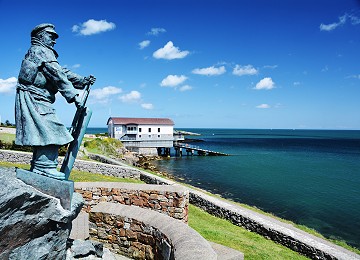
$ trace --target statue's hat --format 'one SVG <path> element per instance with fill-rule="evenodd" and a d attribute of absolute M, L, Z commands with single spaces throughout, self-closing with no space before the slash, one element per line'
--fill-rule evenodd
<path fill-rule="evenodd" d="M 31 37 L 33 37 L 39 33 L 40 32 L 45 31 L 54 35 L 58 38 L 58 35 L 55 30 L 55 26 L 53 24 L 47 23 L 42 23 L 44 24 L 37 25 L 31 32 Z"/>

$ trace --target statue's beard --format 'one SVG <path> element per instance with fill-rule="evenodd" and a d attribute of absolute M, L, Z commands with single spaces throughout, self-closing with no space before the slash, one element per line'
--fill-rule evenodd
<path fill-rule="evenodd" d="M 41 39 L 43 38 L 35 37 L 31 37 L 31 44 L 34 45 L 40 45 L 49 49 L 53 51 L 57 59 L 58 55 L 56 51 L 55 51 L 53 47 L 55 43 L 55 41 L 51 41 L 53 42 L 49 44 L 44 43 L 46 42 Z"/>

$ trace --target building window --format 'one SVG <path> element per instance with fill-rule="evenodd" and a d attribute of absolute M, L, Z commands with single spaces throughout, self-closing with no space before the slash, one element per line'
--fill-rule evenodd
<path fill-rule="evenodd" d="M 151 128 L 149 128 L 148 130 L 149 134 L 151 132 Z"/>
<path fill-rule="evenodd" d="M 158 128 L 158 132 L 160 132 L 160 128 Z"/>
<path fill-rule="evenodd" d="M 142 128 L 139 128 L 139 132 L 142 132 Z"/>
<path fill-rule="evenodd" d="M 158 135 L 158 138 L 160 138 L 160 135 Z"/>
<path fill-rule="evenodd" d="M 148 135 L 149 138 L 151 138 L 151 135 Z"/>
<path fill-rule="evenodd" d="M 139 135 L 139 138 L 141 138 L 141 135 Z"/>

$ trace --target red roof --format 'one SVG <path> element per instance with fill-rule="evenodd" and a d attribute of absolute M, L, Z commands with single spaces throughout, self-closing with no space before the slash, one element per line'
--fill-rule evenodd
<path fill-rule="evenodd" d="M 112 120 L 113 124 L 130 125 L 128 124 L 143 125 L 174 125 L 174 123 L 171 119 L 165 118 L 130 118 L 114 117 L 110 117 L 107 122 L 107 126 L 108 125 L 110 120 Z"/>

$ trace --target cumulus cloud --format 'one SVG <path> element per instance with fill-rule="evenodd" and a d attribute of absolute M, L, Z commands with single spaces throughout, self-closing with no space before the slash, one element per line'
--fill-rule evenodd
<path fill-rule="evenodd" d="M 136 102 L 140 100 L 141 98 L 141 93 L 137 91 L 131 91 L 130 93 L 120 96 L 119 99 L 123 102 L 127 103 Z"/>
<path fill-rule="evenodd" d="M 78 33 L 82 35 L 90 35 L 97 34 L 103 32 L 109 31 L 115 29 L 116 25 L 115 24 L 111 22 L 107 22 L 106 20 L 100 20 L 98 21 L 93 19 L 89 19 L 89 20 L 79 25 L 75 25 L 72 27 L 72 31 Z"/>
<path fill-rule="evenodd" d="M 355 25 L 360 24 L 360 18 L 357 16 L 353 14 L 351 14 L 345 13 L 344 15 L 339 17 L 338 20 L 338 22 L 331 23 L 329 24 L 325 24 L 321 23 L 319 29 L 320 27 L 320 31 L 332 31 L 341 26 L 345 24 L 349 21 L 352 25 Z"/>
<path fill-rule="evenodd" d="M 360 79 L 360 74 L 356 75 L 351 75 L 345 78 L 351 78 Z"/>
<path fill-rule="evenodd" d="M 271 108 L 270 107 L 270 105 L 266 104 L 261 104 L 257 106 L 256 107 L 256 108 L 265 109 Z"/>
<path fill-rule="evenodd" d="M 275 86 L 275 84 L 272 79 L 273 78 L 267 77 L 265 78 L 264 78 L 257 83 L 254 89 L 259 90 L 264 90 L 262 89 L 268 90 L 273 89 Z"/>
<path fill-rule="evenodd" d="M 165 33 L 167 31 L 163 28 L 151 28 L 150 32 L 146 33 L 149 35 L 157 36 L 158 35 L 161 33 Z"/>
<path fill-rule="evenodd" d="M 7 79 L 0 79 L 0 93 L 10 93 L 14 92 L 17 82 L 17 78 L 13 77 L 11 77 Z"/>
<path fill-rule="evenodd" d="M 180 51 L 179 48 L 174 46 L 172 41 L 169 41 L 164 47 L 157 50 L 153 53 L 153 57 L 157 59 L 165 59 L 169 60 L 176 59 L 181 59 L 186 57 L 189 53 L 189 51 Z"/>
<path fill-rule="evenodd" d="M 197 68 L 193 70 L 192 71 L 193 74 L 205 75 L 209 76 L 218 75 L 224 74 L 226 71 L 225 67 L 223 66 L 217 68 L 213 66 L 206 68 Z"/>
<path fill-rule="evenodd" d="M 160 84 L 160 86 L 165 87 L 175 87 L 181 84 L 186 80 L 187 80 L 187 77 L 183 75 L 178 76 L 176 75 L 169 75 L 165 78 L 164 78 Z"/>
<path fill-rule="evenodd" d="M 179 91 L 183 92 L 186 91 L 192 90 L 192 87 L 189 85 L 183 85 L 185 86 L 181 86 L 179 89 Z"/>
<path fill-rule="evenodd" d="M 153 104 L 149 103 L 144 103 L 140 105 L 142 106 L 141 107 L 147 110 L 151 110 L 155 108 L 154 107 Z"/>
<path fill-rule="evenodd" d="M 142 49 L 143 49 L 149 46 L 150 42 L 149 40 L 145 40 L 139 43 L 139 48 Z"/>
<path fill-rule="evenodd" d="M 112 86 L 108 86 L 100 89 L 92 89 L 91 93 L 90 91 L 90 96 L 97 100 L 104 100 L 114 95 L 118 94 L 122 92 L 122 90 L 123 89 Z"/>
<path fill-rule="evenodd" d="M 233 70 L 233 74 L 238 76 L 249 75 L 254 75 L 258 74 L 258 70 L 256 69 L 251 65 L 246 65 L 244 66 L 238 65 L 237 64 Z"/>

